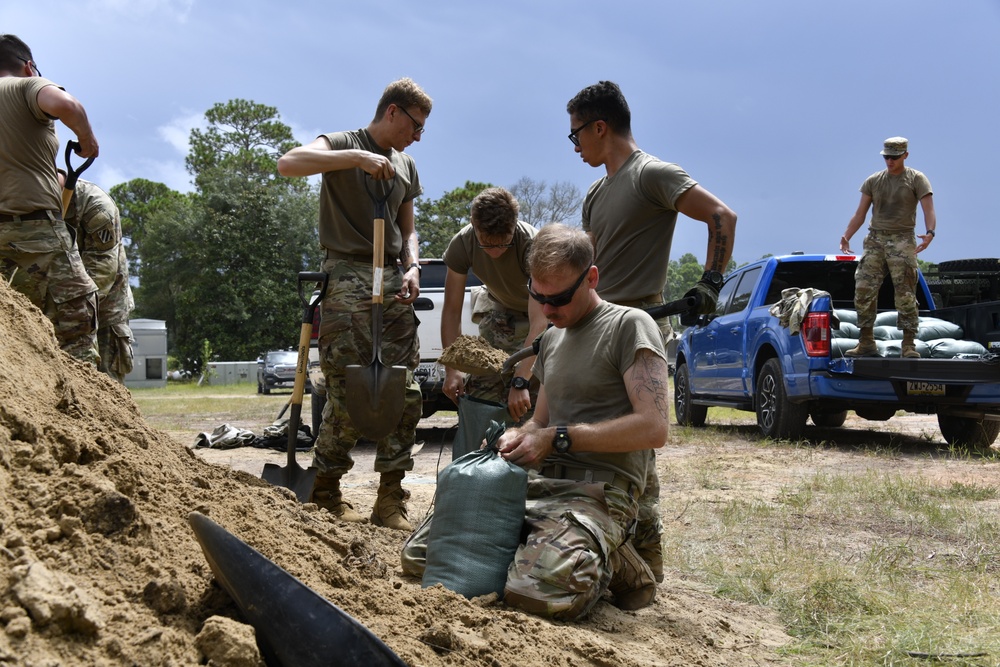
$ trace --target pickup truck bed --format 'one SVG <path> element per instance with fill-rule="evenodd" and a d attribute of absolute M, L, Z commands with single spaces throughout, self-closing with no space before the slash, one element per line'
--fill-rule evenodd
<path fill-rule="evenodd" d="M 922 275 L 918 281 L 918 304 L 921 316 L 960 325 L 968 347 L 978 348 L 983 353 L 950 359 L 928 358 L 908 359 L 888 357 L 848 358 L 841 353 L 854 345 L 842 339 L 832 344 L 840 332 L 836 311 L 853 308 L 855 256 L 797 255 L 770 258 L 742 267 L 726 278 L 715 315 L 703 317 L 698 326 L 685 330 L 678 347 L 675 377 L 675 412 L 679 424 L 698 426 L 705 424 L 708 406 L 722 406 L 756 412 L 759 430 L 767 437 L 794 438 L 802 436 L 808 419 L 825 428 L 843 425 L 848 409 L 870 420 L 886 421 L 900 410 L 935 415 L 947 443 L 985 451 L 1000 433 L 1000 322 L 1000 302 L 976 303 L 934 310 L 935 299 Z M 793 287 L 823 290 L 812 298 L 801 321 L 801 330 L 793 334 L 769 309 L 781 298 L 782 290 Z M 879 311 L 893 309 L 893 287 L 888 277 L 879 294 Z M 892 355 L 891 344 L 881 348 Z"/>

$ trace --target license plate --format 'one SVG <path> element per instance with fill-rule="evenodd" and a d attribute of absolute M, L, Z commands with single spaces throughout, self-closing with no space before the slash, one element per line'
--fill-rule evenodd
<path fill-rule="evenodd" d="M 907 381 L 907 395 L 913 395 L 936 396 L 946 396 L 946 384 L 915 381 Z"/>

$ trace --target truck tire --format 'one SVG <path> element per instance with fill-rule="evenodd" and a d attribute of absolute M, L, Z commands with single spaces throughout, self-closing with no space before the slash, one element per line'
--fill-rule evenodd
<path fill-rule="evenodd" d="M 795 404 L 788 401 L 785 392 L 780 364 L 777 359 L 769 359 L 764 364 L 758 376 L 755 389 L 755 406 L 758 426 L 763 436 L 774 439 L 796 439 L 803 433 L 808 415 L 808 407 L 804 404 Z"/>
<path fill-rule="evenodd" d="M 833 428 L 839 428 L 845 423 L 847 416 L 847 410 L 836 412 L 814 412 L 810 413 L 811 420 L 816 427 Z"/>
<path fill-rule="evenodd" d="M 266 380 L 262 386 L 262 393 L 265 395 L 269 395 L 271 392 L 271 386 L 267 384 Z"/>
<path fill-rule="evenodd" d="M 940 430 L 947 443 L 954 446 L 984 453 L 988 453 L 991 445 L 1000 434 L 1000 421 L 982 420 L 966 417 L 960 417 L 944 414 L 938 414 L 938 421 Z"/>
<path fill-rule="evenodd" d="M 708 406 L 695 405 L 692 402 L 692 396 L 690 388 L 690 377 L 686 362 L 677 367 L 674 377 L 674 399 L 675 415 L 678 425 L 684 426 L 703 427 L 706 422 Z"/>

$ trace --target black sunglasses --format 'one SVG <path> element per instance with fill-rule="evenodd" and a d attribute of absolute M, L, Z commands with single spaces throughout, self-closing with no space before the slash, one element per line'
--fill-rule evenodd
<path fill-rule="evenodd" d="M 565 306 L 571 302 L 576 292 L 589 272 L 591 267 L 589 265 L 574 283 L 572 287 L 565 291 L 556 295 L 547 297 L 535 293 L 531 288 L 532 282 L 530 277 L 528 283 L 528 293 L 533 299 L 543 305 L 549 305 L 556 308 Z"/>
<path fill-rule="evenodd" d="M 424 131 L 424 126 L 420 124 L 408 113 L 404 107 L 397 105 L 397 108 L 401 110 L 414 124 L 414 134 L 422 135 Z"/>
<path fill-rule="evenodd" d="M 576 146 L 580 145 L 579 139 L 577 135 L 590 124 L 599 120 L 604 120 L 602 119 L 593 119 L 586 122 L 578 128 L 572 130 L 568 137 L 571 142 Z"/>
<path fill-rule="evenodd" d="M 884 159 L 890 161 L 894 161 L 902 158 L 904 156 L 902 155 L 883 155 Z"/>
<path fill-rule="evenodd" d="M 26 64 L 30 64 L 33 69 L 38 77 L 42 77 L 40 71 L 37 66 L 33 61 L 15 56 L 19 60 Z"/>

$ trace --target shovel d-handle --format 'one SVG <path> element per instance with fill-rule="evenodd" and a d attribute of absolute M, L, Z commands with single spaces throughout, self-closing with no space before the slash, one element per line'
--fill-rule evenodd
<path fill-rule="evenodd" d="M 300 272 L 298 275 L 298 292 L 299 298 L 304 310 L 303 315 L 302 324 L 312 324 L 314 319 L 315 308 L 319 306 L 325 297 L 328 287 L 329 275 L 322 272 Z M 312 294 L 308 297 L 306 297 L 302 287 L 311 283 L 319 286 L 318 294 Z"/>
<path fill-rule="evenodd" d="M 92 164 L 95 158 L 93 157 L 88 158 L 79 168 L 75 169 L 72 167 L 71 158 L 72 153 L 81 149 L 81 145 L 76 141 L 71 140 L 67 142 L 64 156 L 67 172 L 63 188 L 62 199 L 63 206 L 62 211 L 64 216 L 66 215 L 75 187 L 80 175 Z"/>

